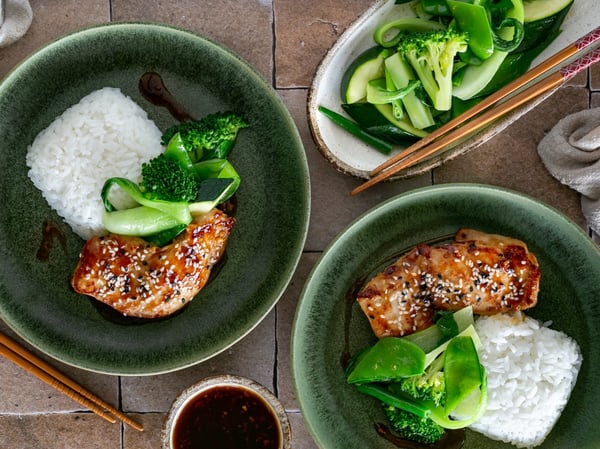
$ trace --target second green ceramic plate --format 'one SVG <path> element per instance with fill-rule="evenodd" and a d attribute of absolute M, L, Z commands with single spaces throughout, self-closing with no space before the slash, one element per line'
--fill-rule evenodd
<path fill-rule="evenodd" d="M 542 273 L 538 305 L 528 313 L 538 319 L 552 322 L 552 328 L 563 331 L 578 341 L 582 351 L 583 362 L 573 394 L 559 421 L 540 449 L 596 449 L 600 440 L 600 408 L 600 350 L 600 251 L 579 227 L 553 209 L 523 195 L 489 186 L 450 184 L 416 190 L 385 202 L 359 218 L 333 241 L 315 266 L 304 288 L 296 314 L 292 338 L 292 366 L 297 399 L 307 425 L 319 447 L 329 449 L 367 448 L 371 449 L 398 448 L 375 433 L 375 424 L 386 420 L 377 401 L 360 394 L 345 382 L 343 368 L 346 357 L 375 342 L 371 328 L 355 300 L 356 289 L 378 270 L 418 243 L 450 240 L 461 226 L 523 239 L 538 259 Z M 468 431 L 463 449 L 490 449 L 515 448 L 509 444 L 490 440 L 475 432 Z"/>
<path fill-rule="evenodd" d="M 303 147 L 293 120 L 275 91 L 245 61 L 221 46 L 191 32 L 155 24 L 114 24 L 82 30 L 59 39 L 35 53 L 10 73 L 0 84 L 0 279 L 0 316 L 16 333 L 41 350 L 63 362 L 94 371 L 124 375 L 155 374 L 175 370 L 203 361 L 229 347 L 252 330 L 273 307 L 287 285 L 300 257 L 307 232 L 310 200 L 308 168 Z M 208 284 L 182 313 L 160 321 L 134 322 L 105 315 L 92 299 L 73 293 L 69 281 L 84 242 L 54 213 L 28 178 L 24 155 L 36 135 L 66 109 L 94 90 L 104 87 L 118 87 L 140 105 L 162 130 L 177 122 L 168 112 L 147 102 L 137 89 L 140 76 L 148 71 L 159 72 L 172 93 L 192 115 L 199 118 L 213 112 L 230 110 L 243 114 L 250 124 L 239 137 L 230 159 L 243 179 L 237 195 L 236 225 L 228 243 L 224 262 Z M 54 223 L 65 238 L 65 242 L 55 239 L 47 261 L 35 256 L 43 240 L 43 227 L 46 222 Z"/>

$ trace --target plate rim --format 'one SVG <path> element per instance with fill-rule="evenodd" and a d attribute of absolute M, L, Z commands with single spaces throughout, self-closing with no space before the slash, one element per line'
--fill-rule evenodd
<path fill-rule="evenodd" d="M 162 374 L 181 370 L 201 363 L 225 351 L 240 341 L 256 328 L 276 306 L 290 283 L 300 261 L 308 233 L 311 210 L 311 188 L 308 161 L 301 136 L 293 117 L 274 87 L 265 78 L 262 74 L 240 55 L 219 42 L 193 31 L 180 27 L 162 23 L 138 21 L 127 21 L 96 24 L 74 30 L 49 41 L 33 51 L 13 66 L 0 81 L 0 95 L 10 93 L 12 83 L 18 82 L 22 72 L 53 50 L 72 40 L 83 40 L 89 37 L 96 38 L 111 30 L 116 29 L 129 33 L 140 30 L 146 33 L 156 32 L 174 34 L 183 39 L 192 39 L 199 45 L 208 46 L 232 62 L 256 83 L 281 115 L 282 123 L 285 123 L 290 142 L 294 143 L 297 154 L 300 184 L 295 189 L 302 199 L 298 216 L 304 217 L 298 225 L 299 231 L 289 248 L 290 257 L 274 289 L 269 295 L 271 299 L 264 307 L 256 320 L 246 327 L 242 326 L 235 335 L 223 344 L 216 345 L 218 350 L 200 358 L 189 357 L 189 361 L 185 363 L 178 362 L 153 364 L 147 361 L 133 365 L 117 366 L 112 362 L 101 368 L 98 361 L 93 359 L 77 360 L 72 359 L 57 345 L 49 345 L 45 339 L 30 335 L 24 328 L 22 321 L 7 320 L 5 313 L 0 314 L 0 318 L 10 331 L 39 351 L 67 365 L 81 369 L 102 374 L 126 376 L 145 376 Z"/>
<path fill-rule="evenodd" d="M 385 208 L 421 197 L 450 192 L 458 194 L 465 193 L 473 194 L 483 191 L 489 194 L 501 194 L 513 199 L 531 204 L 552 215 L 580 237 L 582 244 L 600 257 L 600 249 L 590 237 L 574 221 L 554 207 L 530 195 L 507 188 L 488 184 L 464 182 L 432 185 L 416 188 L 397 195 L 371 208 L 353 221 L 337 235 L 323 251 L 309 272 L 300 294 L 293 321 L 290 346 L 291 350 L 291 369 L 294 394 L 306 426 L 318 446 L 323 448 L 327 447 L 321 435 L 317 432 L 315 416 L 318 412 L 303 393 L 306 389 L 304 375 L 307 369 L 301 365 L 300 360 L 306 357 L 302 350 L 306 346 L 305 339 L 302 335 L 301 328 L 306 326 L 305 318 L 310 317 L 309 308 L 314 305 L 314 300 L 307 296 L 320 271 L 324 269 L 329 259 L 335 257 L 335 253 L 352 234 L 360 231 L 360 227 L 386 213 Z"/>

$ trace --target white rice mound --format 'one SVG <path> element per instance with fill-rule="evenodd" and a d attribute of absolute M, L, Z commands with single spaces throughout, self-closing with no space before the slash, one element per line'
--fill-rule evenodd
<path fill-rule="evenodd" d="M 29 170 L 28 175 L 36 187 L 40 190 L 49 204 L 80 237 L 86 239 L 106 232 L 102 223 L 103 206 L 100 194 L 105 180 L 111 177 L 124 177 L 138 182 L 141 175 L 141 165 L 162 152 L 160 131 L 144 110 L 117 88 L 107 87 L 90 93 L 56 119 L 44 130 L 39 133 L 28 150 L 26 161 Z"/>
<path fill-rule="evenodd" d="M 486 369 L 488 380 L 489 401 L 486 413 L 472 428 L 490 438 L 510 443 L 518 447 L 532 448 L 541 444 L 554 426 L 566 404 L 576 381 L 582 358 L 578 343 L 565 334 L 549 328 L 536 320 L 521 313 L 501 314 L 478 318 L 475 326 L 482 343 L 479 351 L 480 361 Z"/>

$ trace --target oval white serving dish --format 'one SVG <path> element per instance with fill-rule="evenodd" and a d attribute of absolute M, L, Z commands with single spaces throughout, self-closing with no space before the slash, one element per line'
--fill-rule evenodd
<path fill-rule="evenodd" d="M 372 36 L 375 29 L 379 24 L 401 17 L 413 17 L 414 13 L 411 8 L 411 3 L 395 5 L 393 0 L 380 0 L 375 3 L 347 28 L 327 53 L 319 65 L 309 91 L 308 104 L 308 118 L 310 129 L 317 147 L 324 157 L 338 170 L 346 174 L 365 179 L 369 178 L 368 172 L 402 149 L 398 145 L 390 155 L 385 155 L 373 149 L 334 124 L 317 109 L 321 105 L 345 115 L 341 107 L 340 86 L 342 77 L 349 64 L 363 51 L 375 45 Z M 553 93 L 551 91 L 521 107 L 465 140 L 449 148 L 445 151 L 399 173 L 390 179 L 404 178 L 422 174 L 444 163 L 477 147 L 503 130 Z M 563 24 L 561 34 L 532 64 L 536 65 L 592 30 L 600 24 L 600 13 L 593 0 L 575 0 Z"/>

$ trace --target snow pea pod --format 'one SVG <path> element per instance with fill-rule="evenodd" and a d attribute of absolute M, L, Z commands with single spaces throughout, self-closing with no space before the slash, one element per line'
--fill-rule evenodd
<path fill-rule="evenodd" d="M 384 337 L 362 354 L 353 369 L 347 377 L 347 382 L 351 384 L 362 383 L 387 381 L 410 376 L 418 375 L 423 373 L 425 364 L 425 352 L 415 344 L 396 337 Z"/>
<path fill-rule="evenodd" d="M 467 336 L 459 336 L 451 340 L 444 354 L 444 373 L 446 393 L 446 400 L 445 409 L 446 413 L 450 413 L 464 400 L 476 390 L 480 388 L 482 383 L 482 368 L 480 364 L 476 348 L 472 338 Z"/>
<path fill-rule="evenodd" d="M 479 4 L 473 4 L 455 0 L 447 0 L 447 4 L 452 15 L 455 19 L 459 29 L 468 33 L 469 37 L 469 48 L 476 56 L 482 60 L 489 58 L 494 53 L 494 36 L 492 28 L 486 8 Z"/>
<path fill-rule="evenodd" d="M 171 139 L 167 145 L 164 154 L 167 158 L 174 160 L 180 164 L 182 168 L 188 170 L 192 169 L 193 162 L 187 150 L 184 145 L 181 135 L 177 132 Z"/>

